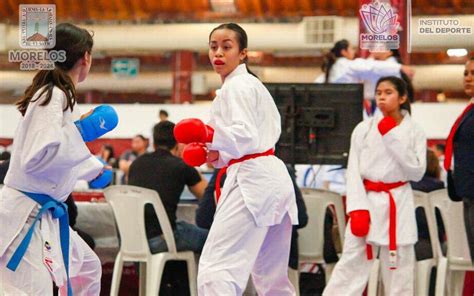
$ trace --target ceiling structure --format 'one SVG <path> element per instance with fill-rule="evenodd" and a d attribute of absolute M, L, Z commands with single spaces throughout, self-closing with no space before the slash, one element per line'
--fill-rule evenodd
<path fill-rule="evenodd" d="M 87 23 L 118 22 L 149 23 L 172 22 L 205 22 L 223 20 L 246 21 L 250 20 L 259 21 L 298 21 L 305 16 L 337 15 L 338 16 L 356 16 L 360 7 L 358 0 L 82 0 L 3 0 L 0 6 L 0 23 L 18 23 L 19 13 L 19 4 L 56 4 L 57 19 L 61 21 L 83 22 Z M 412 0 L 414 15 L 439 15 L 474 14 L 474 0 Z"/>

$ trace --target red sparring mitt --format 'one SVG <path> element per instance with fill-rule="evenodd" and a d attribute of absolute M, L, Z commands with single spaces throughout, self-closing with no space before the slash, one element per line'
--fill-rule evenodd
<path fill-rule="evenodd" d="M 200 143 L 212 142 L 212 139 L 214 131 L 213 129 L 206 125 L 199 119 L 193 118 L 188 119 L 184 119 L 177 123 L 174 129 L 174 135 L 177 142 L 187 144 L 195 142 Z"/>
<path fill-rule="evenodd" d="M 213 138 L 214 134 L 214 129 L 208 125 L 206 125 L 207 133 L 207 137 L 206 142 L 208 143 L 212 143 Z"/>
<path fill-rule="evenodd" d="M 351 232 L 356 236 L 361 237 L 363 237 L 367 235 L 369 231 L 370 225 L 370 215 L 368 210 L 356 210 L 349 213 L 350 217 Z"/>
<path fill-rule="evenodd" d="M 207 149 L 205 144 L 199 143 L 190 143 L 185 146 L 183 150 L 183 160 L 187 165 L 192 166 L 200 166 L 206 162 L 207 156 Z"/>
<path fill-rule="evenodd" d="M 389 116 L 385 116 L 379 123 L 378 125 L 378 129 L 382 136 L 383 136 L 387 133 L 392 129 L 397 126 L 397 122 L 393 118 Z"/>

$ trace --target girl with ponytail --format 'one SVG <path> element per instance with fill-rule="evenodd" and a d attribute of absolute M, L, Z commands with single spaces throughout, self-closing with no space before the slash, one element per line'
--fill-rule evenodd
<path fill-rule="evenodd" d="M 377 81 L 381 76 L 398 76 L 400 71 L 406 72 L 409 76 L 412 75 L 412 71 L 410 67 L 385 61 L 380 61 L 369 59 L 355 58 L 355 50 L 349 41 L 344 39 L 337 42 L 326 56 L 321 70 L 324 72 L 324 79 L 319 78 L 314 82 L 335 83 L 360 83 L 369 80 L 373 80 Z"/>
<path fill-rule="evenodd" d="M 105 166 L 91 154 L 74 122 L 81 117 L 75 107 L 77 99 L 76 88 L 77 84 L 85 80 L 91 67 L 92 36 L 88 31 L 71 24 L 65 23 L 56 26 L 56 46 L 50 50 L 65 51 L 65 60 L 55 62 L 55 69 L 39 71 L 35 76 L 32 83 L 26 90 L 23 98 L 16 103 L 18 109 L 22 116 L 15 133 L 10 164 L 0 196 L 0 224 L 2 228 L 0 235 L 0 286 L 7 295 L 52 295 L 54 282 L 62 295 L 100 295 L 101 264 L 99 259 L 85 242 L 68 225 L 67 207 L 64 203 L 78 179 L 89 181 L 93 180 L 103 172 Z"/>

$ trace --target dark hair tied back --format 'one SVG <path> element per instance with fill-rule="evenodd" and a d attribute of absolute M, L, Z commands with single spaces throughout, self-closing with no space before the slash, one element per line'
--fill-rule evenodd
<path fill-rule="evenodd" d="M 32 83 L 25 91 L 24 95 L 16 104 L 19 111 L 24 116 L 27 110 L 29 103 L 37 100 L 46 93 L 46 96 L 40 106 L 48 105 L 51 100 L 53 90 L 56 86 L 65 93 L 67 100 L 67 105 L 64 110 L 72 109 L 76 102 L 76 92 L 75 87 L 70 77 L 66 72 L 72 69 L 79 60 L 84 57 L 85 52 L 91 53 L 93 45 L 93 39 L 91 34 L 86 30 L 69 23 L 61 23 L 56 26 L 56 43 L 55 47 L 48 50 L 53 50 L 57 51 L 64 50 L 66 58 L 64 62 L 55 62 L 55 70 L 41 70 L 35 76 Z M 37 96 L 35 100 L 32 99 L 41 88 L 44 88 Z"/>
<path fill-rule="evenodd" d="M 345 39 L 336 42 L 332 49 L 325 55 L 324 60 L 322 66 L 322 70 L 325 74 L 325 83 L 329 83 L 329 78 L 331 69 L 335 62 L 336 62 L 337 58 L 342 57 L 342 50 L 347 50 L 349 47 L 349 43 L 350 42 Z"/>
<path fill-rule="evenodd" d="M 398 92 L 399 96 L 406 96 L 408 95 L 407 84 L 403 79 L 393 76 L 384 76 L 386 77 L 382 77 L 377 81 L 376 86 L 376 90 L 381 82 L 388 82 L 393 85 L 397 92 Z M 407 110 L 411 115 L 411 107 L 410 102 L 407 97 L 404 103 L 400 105 L 400 109 L 402 109 Z"/>
<path fill-rule="evenodd" d="M 210 32 L 209 37 L 209 43 L 213 33 L 217 30 L 227 29 L 235 32 L 237 37 L 237 41 L 239 46 L 239 51 L 241 51 L 244 49 L 248 48 L 248 39 L 247 35 L 245 31 L 242 27 L 235 23 L 225 23 L 216 27 Z M 248 58 L 247 55 L 243 61 L 245 64 L 248 72 L 257 78 L 259 77 L 249 69 L 248 64 Z"/>

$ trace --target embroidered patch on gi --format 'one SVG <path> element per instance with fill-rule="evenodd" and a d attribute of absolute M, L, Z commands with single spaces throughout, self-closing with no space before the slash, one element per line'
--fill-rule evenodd
<path fill-rule="evenodd" d="M 51 252 L 51 246 L 48 241 L 45 241 L 44 246 L 46 251 Z"/>
<path fill-rule="evenodd" d="M 45 257 L 44 260 L 44 262 L 47 268 L 50 272 L 53 272 L 52 266 L 53 264 L 53 260 L 51 258 L 47 257 Z"/>

